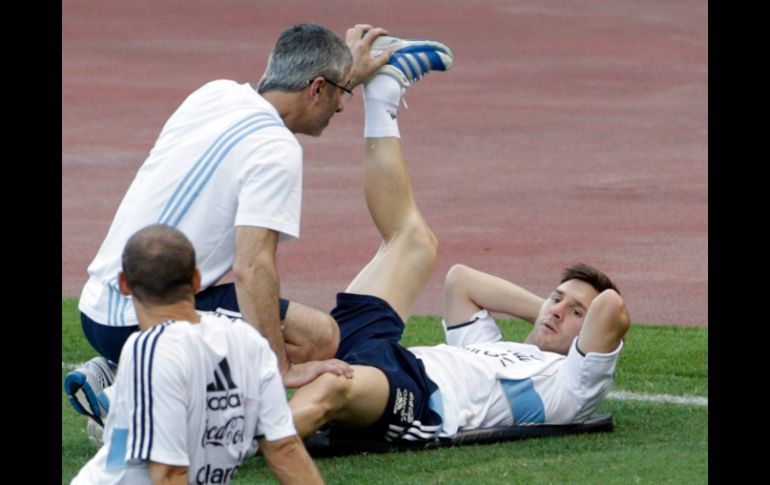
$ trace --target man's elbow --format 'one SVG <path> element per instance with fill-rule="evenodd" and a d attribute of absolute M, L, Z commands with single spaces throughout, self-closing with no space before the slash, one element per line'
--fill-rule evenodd
<path fill-rule="evenodd" d="M 454 264 L 448 271 L 445 277 L 443 289 L 445 310 L 447 312 L 459 305 L 465 306 L 469 303 L 473 304 L 471 296 L 470 296 L 472 289 L 476 284 L 474 278 L 480 273 L 476 270 L 462 264 Z"/>
<path fill-rule="evenodd" d="M 621 295 L 617 292 L 611 289 L 606 289 L 595 300 L 594 305 L 598 305 L 604 313 L 611 316 L 609 320 L 614 328 L 615 333 L 623 338 L 626 334 L 630 327 L 630 318 L 624 301 Z"/>
<path fill-rule="evenodd" d="M 257 278 L 276 277 L 275 262 L 272 255 L 257 255 L 259 256 L 248 258 L 237 258 L 233 265 L 232 272 L 236 286 L 247 286 Z"/>
<path fill-rule="evenodd" d="M 148 464 L 148 469 L 152 485 L 179 485 L 186 484 L 188 480 L 188 467 L 184 466 L 178 466 L 168 465 L 151 461 Z"/>

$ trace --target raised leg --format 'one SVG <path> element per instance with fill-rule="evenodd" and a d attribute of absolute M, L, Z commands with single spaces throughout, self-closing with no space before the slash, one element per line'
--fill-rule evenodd
<path fill-rule="evenodd" d="M 373 220 L 381 235 L 383 240 L 377 253 L 350 284 L 345 292 L 377 296 L 387 301 L 405 322 L 408 318 L 412 307 L 432 274 L 437 262 L 437 239 L 425 221 L 415 201 L 410 180 L 399 137 L 367 138 L 364 181 L 366 202 Z"/>

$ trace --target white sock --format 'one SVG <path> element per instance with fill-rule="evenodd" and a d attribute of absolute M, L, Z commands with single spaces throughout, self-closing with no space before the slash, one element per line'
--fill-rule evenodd
<path fill-rule="evenodd" d="M 364 85 L 365 126 L 364 131 L 364 138 L 400 137 L 397 119 L 398 105 L 405 90 L 395 78 L 385 74 L 377 74 Z"/>

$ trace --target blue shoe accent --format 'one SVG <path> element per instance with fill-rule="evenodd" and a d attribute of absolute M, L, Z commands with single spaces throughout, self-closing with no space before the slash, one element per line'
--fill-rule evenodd
<path fill-rule="evenodd" d="M 97 357 L 92 359 L 77 369 L 72 371 L 65 376 L 64 383 L 64 389 L 74 410 L 78 413 L 89 417 L 102 426 L 109 409 L 109 398 L 102 392 L 114 382 L 114 372 L 105 358 Z"/>
<path fill-rule="evenodd" d="M 66 375 L 64 383 L 65 391 L 69 395 L 69 400 L 75 410 L 80 414 L 85 415 L 89 414 L 75 396 L 76 392 L 82 388 L 86 382 L 86 376 L 76 370 Z"/>
<path fill-rule="evenodd" d="M 109 406 L 109 401 L 104 398 L 108 405 L 103 407 L 103 403 L 96 395 L 87 380 L 85 375 L 77 371 L 73 371 L 66 376 L 64 385 L 66 391 L 69 396 L 69 400 L 75 411 L 82 415 L 91 417 L 101 423 L 101 418 L 105 416 Z M 77 391 L 83 391 L 89 410 L 81 403 L 77 396 Z"/>
<path fill-rule="evenodd" d="M 418 44 L 405 47 L 398 50 L 397 53 L 429 52 L 439 51 L 448 54 L 452 53 L 448 48 L 437 45 L 420 45 Z M 407 41 L 416 43 L 431 42 L 426 40 L 418 39 L 412 39 Z"/>
<path fill-rule="evenodd" d="M 74 394 L 77 390 L 81 388 L 86 381 L 85 375 L 78 371 L 73 371 L 68 373 L 65 379 L 64 383 L 65 391 L 70 395 Z"/>
<path fill-rule="evenodd" d="M 101 406 L 104 410 L 105 412 L 105 416 L 108 412 L 109 414 L 110 404 L 109 399 L 104 391 L 97 396 L 97 399 Z"/>
<path fill-rule="evenodd" d="M 407 87 L 423 77 L 432 70 L 445 71 L 452 67 L 454 57 L 449 47 L 439 42 L 420 39 L 412 39 L 406 40 L 388 36 L 383 36 L 376 39 L 372 47 L 373 55 L 379 55 L 378 53 L 386 50 L 392 52 L 388 63 L 376 72 L 386 74 L 398 80 L 402 87 Z"/>
<path fill-rule="evenodd" d="M 447 67 L 438 54 L 434 51 L 425 52 L 426 57 L 428 58 L 431 64 L 430 65 L 431 69 L 436 70 L 442 71 L 446 71 Z"/>

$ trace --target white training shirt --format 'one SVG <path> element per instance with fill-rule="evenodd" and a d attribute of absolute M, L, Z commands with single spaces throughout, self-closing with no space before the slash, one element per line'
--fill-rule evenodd
<path fill-rule="evenodd" d="M 296 434 L 276 359 L 267 342 L 255 329 L 243 321 L 202 311 L 200 323 L 168 322 L 131 335 L 122 350 L 114 392 L 103 436 L 105 444 L 81 470 L 71 484 L 150 484 L 147 461 L 187 467 L 189 484 L 227 483 L 245 458 L 256 453 L 256 437 L 264 436 L 270 442 Z"/>
<path fill-rule="evenodd" d="M 474 315 L 474 323 L 445 331 L 448 344 L 426 347 L 410 347 L 409 350 L 422 360 L 428 376 L 439 388 L 443 410 L 437 410 L 443 417 L 441 436 L 452 437 L 457 431 L 502 426 L 537 424 L 564 424 L 584 421 L 594 413 L 611 387 L 622 342 L 613 353 L 603 354 L 590 352 L 583 356 L 576 348 L 577 336 L 567 356 L 541 350 L 533 345 L 513 342 L 501 341 L 502 335 L 494 320 L 485 309 Z"/>
<path fill-rule="evenodd" d="M 232 268 L 234 257 L 234 226 L 255 226 L 279 231 L 279 240 L 299 239 L 302 190 L 302 149 L 294 135 L 287 129 L 275 108 L 249 85 L 227 80 L 209 82 L 188 97 L 166 123 L 148 157 L 140 168 L 118 209 L 108 233 L 88 271 L 90 277 L 81 294 L 79 309 L 93 320 L 104 325 L 119 326 L 137 325 L 137 321 L 131 300 L 120 294 L 117 283 L 123 249 L 129 237 L 142 228 L 155 223 L 168 224 L 182 231 L 191 240 L 196 252 L 196 263 L 202 274 L 202 290 L 213 284 Z"/>

